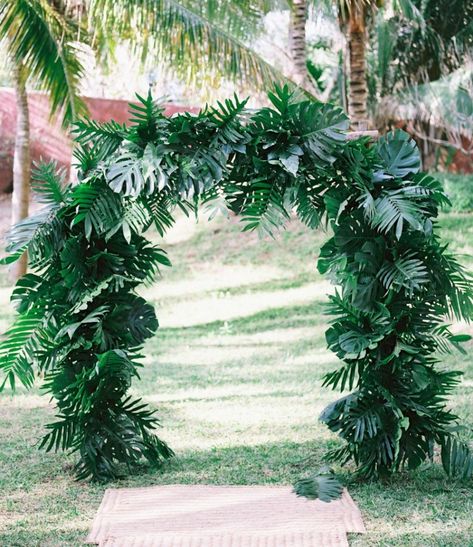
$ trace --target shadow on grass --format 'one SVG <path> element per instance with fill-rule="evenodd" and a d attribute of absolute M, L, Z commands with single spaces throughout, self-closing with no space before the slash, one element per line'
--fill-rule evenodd
<path fill-rule="evenodd" d="M 122 488 L 170 484 L 215 484 L 219 485 L 274 484 L 291 484 L 301 477 L 319 468 L 328 449 L 333 448 L 338 442 L 332 439 L 315 439 L 309 442 L 273 442 L 251 446 L 241 445 L 203 450 L 185 449 L 159 469 L 140 468 L 130 477 L 105 485 L 75 482 L 70 469 L 69 458 L 59 455 L 49 459 L 41 456 L 43 472 L 38 473 L 38 454 L 28 453 L 28 447 L 22 448 L 31 461 L 29 492 L 20 488 L 12 488 L 8 494 L 10 500 L 3 509 L 8 522 L 0 534 L 0 545 L 11 546 L 38 545 L 42 546 L 81 545 L 106 487 Z M 456 545 L 471 539 L 471 516 L 473 509 L 473 487 L 450 482 L 438 465 L 413 473 L 402 474 L 386 482 L 351 483 L 349 488 L 366 521 L 368 532 L 367 536 L 351 536 L 352 545 Z"/>
<path fill-rule="evenodd" d="M 299 305 L 292 305 L 268 309 L 251 315 L 226 321 L 221 320 L 217 320 L 193 326 L 166 327 L 164 326 L 158 330 L 158 337 L 174 337 L 178 335 L 188 337 L 199 337 L 204 336 L 211 332 L 219 331 L 225 333 L 228 328 L 232 329 L 228 334 L 253 334 L 256 332 L 288 328 L 315 327 L 327 324 L 323 317 L 323 313 L 325 309 L 324 303 L 319 301 L 313 301 L 309 304 Z"/>

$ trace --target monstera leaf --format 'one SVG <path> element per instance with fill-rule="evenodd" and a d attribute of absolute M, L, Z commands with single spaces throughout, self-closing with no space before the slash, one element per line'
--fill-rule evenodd
<path fill-rule="evenodd" d="M 408 134 L 400 130 L 397 130 L 379 138 L 376 148 L 379 155 L 384 162 L 386 173 L 397 178 L 402 178 L 409 174 L 419 172 L 421 165 L 421 161 L 419 151 L 415 142 Z"/>
<path fill-rule="evenodd" d="M 294 484 L 294 492 L 300 497 L 305 497 L 312 500 L 317 499 L 327 503 L 338 499 L 341 497 L 343 490 L 343 485 L 332 472 L 323 470 L 307 478 L 301 479 Z"/>
<path fill-rule="evenodd" d="M 144 192 L 149 195 L 158 190 L 162 190 L 166 186 L 168 177 L 161 165 L 161 159 L 155 154 L 155 148 L 152 143 L 149 143 L 144 152 L 143 157 L 139 158 L 132 154 L 127 152 L 118 157 L 106 170 L 105 175 L 107 181 L 112 190 L 125 196 L 130 196 L 135 197 Z"/>
<path fill-rule="evenodd" d="M 346 139 L 345 133 L 350 125 L 347 117 L 341 109 L 329 104 L 310 102 L 304 102 L 291 105 L 289 110 L 294 126 L 295 130 L 300 134 L 302 147 L 309 152 L 319 165 L 326 165 L 335 162 L 336 152 L 340 152 L 340 147 Z"/>

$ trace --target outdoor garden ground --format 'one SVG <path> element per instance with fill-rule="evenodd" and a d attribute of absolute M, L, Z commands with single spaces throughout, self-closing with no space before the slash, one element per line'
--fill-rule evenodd
<path fill-rule="evenodd" d="M 147 344 L 142 380 L 134 384 L 134 392 L 159 409 L 163 427 L 160 434 L 175 450 L 178 456 L 160 471 L 143 472 L 112 486 L 119 487 L 177 483 L 251 484 L 260 483 L 291 483 L 302 475 L 318 468 L 326 451 L 339 441 L 316 419 L 324 406 L 339 395 L 321 387 L 321 376 L 337 365 L 335 356 L 325 348 L 324 332 L 328 323 L 324 311 L 325 294 L 332 289 L 316 272 L 316 255 L 326 236 L 322 231 L 311 232 L 294 222 L 277 240 L 260 242 L 255 234 L 242 234 L 236 220 L 218 219 L 210 223 L 181 220 L 165 246 L 175 267 L 163 272 L 163 279 L 143 292 L 156 304 L 161 326 L 156 337 Z M 75 458 L 61 454 L 46 454 L 35 447 L 45 424 L 53 418 L 53 409 L 37 388 L 31 392 L 0 396 L 0 547 L 81 545 L 105 489 L 103 485 L 75 482 L 71 470 Z M 350 536 L 351 545 L 444 546 L 473 545 L 473 486 L 447 480 L 437 462 L 415 473 L 404 473 L 385 483 L 351 484 L 350 489 L 363 514 L 368 530 L 367 536 Z M 444 358 L 445 366 L 459 368 L 466 374 L 450 404 L 469 427 L 473 427 L 473 344 L 469 343 L 467 356 L 455 355 Z M 473 215 L 451 213 L 442 215 L 443 232 L 455 251 L 468 255 L 462 259 L 473 271 Z M 8 303 L 10 288 L 4 274 L 0 291 L 0 331 L 5 330 L 12 316 Z M 454 325 L 454 330 L 473 332 L 472 326 Z"/>

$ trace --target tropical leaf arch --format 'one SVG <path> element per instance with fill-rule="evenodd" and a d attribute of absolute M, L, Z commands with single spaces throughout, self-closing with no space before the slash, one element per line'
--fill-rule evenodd
<path fill-rule="evenodd" d="M 176 207 L 189 213 L 202 204 L 240 214 L 244 228 L 274 234 L 294 213 L 313 230 L 323 221 L 332 234 L 321 250 L 317 268 L 339 288 L 329 297 L 328 310 L 333 319 L 326 335 L 328 347 L 340 358 L 340 367 L 324 376 L 324 385 L 350 393 L 328 406 L 320 418 L 344 440 L 329 456 L 338 462 L 354 461 L 362 478 L 384 476 L 404 467 L 415 468 L 432 457 L 435 444 L 441 446 L 443 467 L 450 476 L 472 477 L 473 457 L 459 435 L 458 418 L 447 406 L 446 398 L 458 382 L 459 372 L 437 369 L 439 351 L 458 351 L 469 337 L 451 334 L 444 317 L 470 320 L 473 308 L 472 281 L 437 234 L 436 218 L 442 204 L 449 202 L 438 181 L 420 172 L 419 152 L 411 139 L 400 131 L 382 137 L 374 146 L 367 138 L 347 140 L 348 119 L 338 107 L 308 101 L 296 102 L 286 86 L 268 94 L 272 106 L 245 113 L 245 103 L 236 98 L 203 110 L 197 115 L 181 114 L 168 119 L 150 95 L 132 107 L 132 126 L 81 121 L 75 128 L 80 182 L 69 186 L 51 164 L 38 168 L 34 185 L 46 209 L 13 228 L 9 241 L 7 263 L 28 252 L 31 272 L 20 279 L 11 296 L 19 314 L 0 346 L 1 386 L 19 381 L 29 388 L 38 372 L 44 374 L 44 388 L 57 402 L 57 420 L 48 425 L 42 444 L 47 450 L 67 449 L 78 453 L 77 477 L 107 480 L 120 476 L 123 464 L 129 467 L 144 458 L 155 465 L 172 456 L 172 450 L 154 434 L 159 420 L 147 404 L 127 394 L 132 381 L 138 374 L 143 343 L 159 328 L 154 310 L 135 290 L 143 283 L 152 281 L 162 266 L 171 264 L 164 251 L 146 239 L 145 232 L 154 224 L 161 235 L 173 225 Z M 315 482 L 299 485 L 299 492 L 328 497 L 340 490 L 328 475 Z"/>

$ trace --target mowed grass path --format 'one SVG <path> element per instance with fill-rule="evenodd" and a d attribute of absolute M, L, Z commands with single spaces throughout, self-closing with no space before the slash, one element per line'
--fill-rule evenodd
<path fill-rule="evenodd" d="M 255 234 L 242 234 L 236 221 L 217 220 L 211 223 L 182 221 L 165 246 L 175 267 L 164 272 L 162 279 L 142 292 L 156 304 L 161 326 L 156 337 L 147 344 L 141 381 L 134 384 L 133 391 L 158 409 L 163 426 L 160 435 L 176 450 L 176 458 L 159 471 L 142 470 L 133 477 L 112 484 L 117 487 L 178 483 L 245 484 L 288 484 L 319 466 L 327 449 L 338 444 L 338 439 L 316 420 L 322 408 L 339 395 L 321 387 L 321 376 L 338 365 L 336 359 L 325 347 L 324 333 L 328 322 L 323 313 L 326 292 L 333 289 L 316 272 L 316 258 L 321 244 L 327 236 L 322 231 L 312 233 L 295 222 L 275 241 L 259 241 Z M 71 470 L 75 457 L 41 452 L 35 446 L 55 410 L 36 388 L 32 392 L 0 395 L 0 547 L 81 545 L 106 486 L 75 482 Z M 415 473 L 404 473 L 386 483 L 352 484 L 350 490 L 365 518 L 369 534 L 350 538 L 351 545 L 417 545 L 422 546 L 473 545 L 473 486 L 448 481 L 437 463 Z M 460 368 L 466 374 L 451 403 L 469 427 L 473 426 L 473 347 L 470 343 L 469 355 L 446 357 L 444 366 Z M 467 255 L 464 260 L 473 270 L 473 216 L 449 215 L 442 218 L 444 233 L 456 251 Z M 10 290 L 5 280 L 0 291 L 0 327 L 3 332 L 12 316 L 7 303 Z M 455 325 L 455 330 L 471 332 L 471 326 Z"/>

